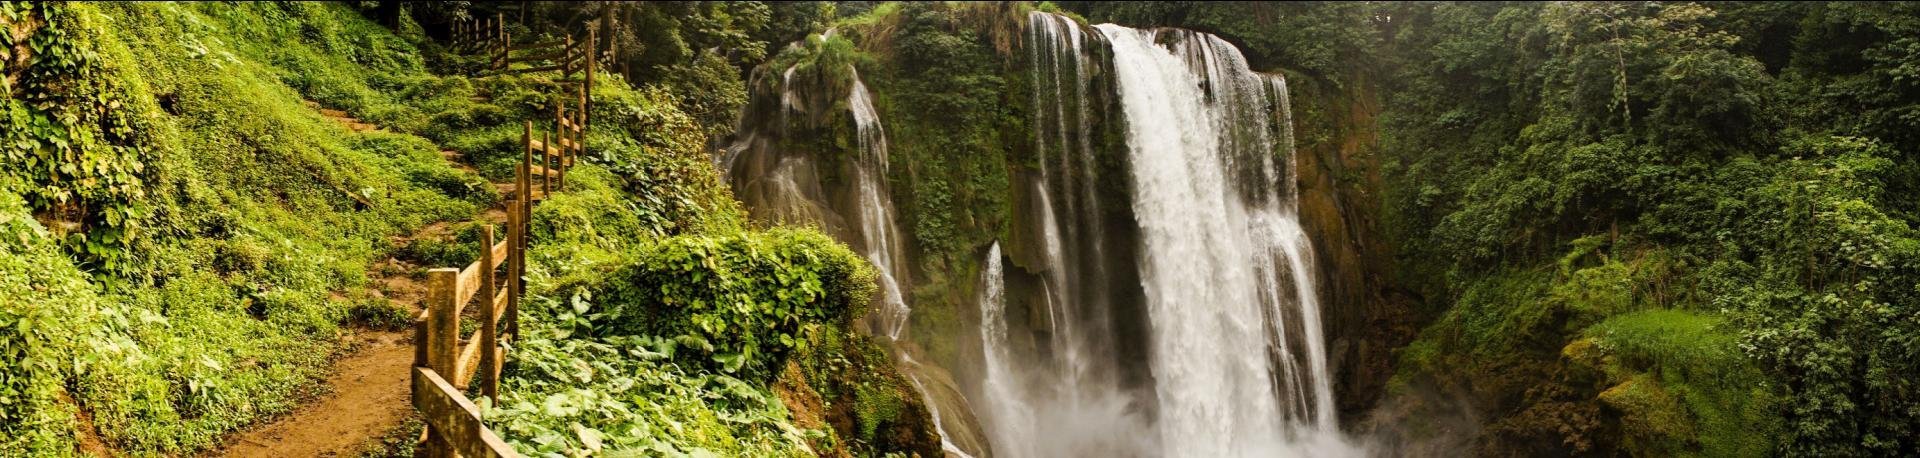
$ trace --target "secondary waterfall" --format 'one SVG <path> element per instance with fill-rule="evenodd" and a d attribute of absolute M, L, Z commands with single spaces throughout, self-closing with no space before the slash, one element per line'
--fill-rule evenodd
<path fill-rule="evenodd" d="M 880 289 L 882 308 L 878 310 L 879 330 L 891 339 L 898 339 L 902 330 L 906 327 L 911 310 L 904 300 L 900 278 L 903 245 L 891 211 L 890 197 L 885 186 L 885 178 L 888 167 L 888 153 L 885 132 L 871 101 L 871 95 L 856 70 L 848 69 L 853 75 L 852 87 L 847 100 L 855 122 L 860 155 L 856 175 L 859 204 L 858 218 L 865 257 L 874 264 Z"/>
<path fill-rule="evenodd" d="M 999 243 L 994 243 L 987 254 L 982 281 L 984 285 L 980 296 L 980 337 L 983 343 L 984 365 L 983 397 L 976 409 L 997 421 L 990 429 L 990 434 L 995 440 L 995 450 L 1003 455 L 1028 456 L 1036 454 L 1034 445 L 1040 441 L 1030 435 L 1037 428 L 1033 416 L 1033 406 L 1023 403 L 1027 399 L 1020 381 L 1011 378 L 1013 354 L 1007 343 L 1009 338 L 1006 322 L 1004 274 Z"/>

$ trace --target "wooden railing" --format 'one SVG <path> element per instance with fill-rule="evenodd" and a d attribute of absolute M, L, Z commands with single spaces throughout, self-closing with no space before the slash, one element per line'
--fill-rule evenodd
<path fill-rule="evenodd" d="M 597 64 L 597 52 L 592 52 L 593 44 L 598 43 L 596 30 L 590 28 L 585 41 L 576 41 L 571 33 L 555 41 L 515 44 L 509 39 L 498 40 L 486 53 L 491 57 L 489 69 L 497 74 L 559 71 L 563 82 L 578 83 L 585 80 L 584 75 Z M 515 68 L 513 64 L 529 64 L 525 67 Z M 582 79 L 574 79 L 578 74 Z"/>
<path fill-rule="evenodd" d="M 524 295 L 525 254 L 530 203 L 524 163 L 516 172 L 514 195 L 507 200 L 507 237 L 497 242 L 492 224 L 483 225 L 480 259 L 463 269 L 439 268 L 429 270 L 427 305 L 416 323 L 416 351 L 413 372 L 412 403 L 428 423 L 422 452 L 428 456 L 449 456 L 452 452 L 470 456 L 518 456 L 481 423 L 479 411 L 461 391 L 468 388 L 477 377 L 483 396 L 497 399 L 500 375 L 505 357 L 501 342 L 511 340 L 518 329 L 518 306 Z M 477 297 L 479 324 L 462 349 L 457 341 L 464 308 Z M 507 274 L 498 275 L 503 263 Z M 501 332 L 502 319 L 506 324 L 506 333 Z"/>
<path fill-rule="evenodd" d="M 499 241 L 491 223 L 482 227 L 479 259 L 466 267 L 429 269 L 427 305 L 416 321 L 416 352 L 412 376 L 412 403 L 428 424 L 420 451 L 426 457 L 463 456 L 519 456 L 484 424 L 477 407 L 463 392 L 477 385 L 481 395 L 496 400 L 506 354 L 502 344 L 519 335 L 518 309 L 525 296 L 526 253 L 532 206 L 553 192 L 564 188 L 566 172 L 584 152 L 593 73 L 590 66 L 583 84 L 573 86 L 574 90 L 555 101 L 552 132 L 543 132 L 537 140 L 533 121 L 524 123 L 522 161 L 515 167 L 513 191 L 506 201 L 507 214 L 506 237 Z M 469 304 L 477 305 L 477 328 L 464 340 L 458 335 L 462 317 Z M 537 192 L 533 175 L 540 174 Z"/>
<path fill-rule="evenodd" d="M 507 37 L 505 30 L 505 15 L 498 13 L 491 17 L 472 17 L 462 20 L 456 20 L 452 26 L 451 41 L 453 49 L 458 52 L 467 53 L 493 49 L 506 41 Z"/>
<path fill-rule="evenodd" d="M 586 94 L 587 86 L 576 87 L 572 100 L 574 109 L 569 110 L 567 97 L 555 102 L 554 121 L 555 131 L 543 134 L 541 139 L 531 139 L 531 126 L 528 130 L 527 146 L 529 153 L 541 151 L 539 166 L 543 191 L 564 189 L 566 171 L 580 155 L 585 153 L 589 99 Z"/>
<path fill-rule="evenodd" d="M 506 14 L 497 12 L 490 18 L 482 17 L 454 21 L 453 46 L 456 51 L 478 53 L 488 57 L 487 71 L 496 74 L 559 71 L 562 77 L 555 82 L 568 85 L 584 85 L 583 95 L 591 93 L 600 54 L 617 55 L 616 41 L 608 40 L 608 48 L 603 51 L 599 49 L 598 29 L 602 24 L 611 25 L 605 21 L 589 21 L 586 40 L 576 42 L 572 34 L 565 35 L 557 41 L 515 44 L 505 29 Z M 513 68 L 514 63 L 547 64 L 520 68 Z M 582 109 L 588 111 L 591 101 L 583 96 Z"/>

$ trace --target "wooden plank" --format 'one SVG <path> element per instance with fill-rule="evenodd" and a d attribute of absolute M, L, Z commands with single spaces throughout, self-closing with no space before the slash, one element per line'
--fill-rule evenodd
<path fill-rule="evenodd" d="M 535 73 L 562 70 L 563 67 L 559 65 L 550 65 L 552 66 L 525 68 L 523 69 L 515 69 L 511 72 L 518 73 Z"/>
<path fill-rule="evenodd" d="M 527 56 L 511 57 L 507 60 L 511 63 L 542 61 L 561 61 L 569 56 L 563 51 L 544 54 L 531 55 Z"/>
<path fill-rule="evenodd" d="M 552 47 L 564 47 L 563 43 L 556 41 L 550 42 L 543 42 L 515 45 L 509 48 L 510 51 L 519 51 L 533 49 Z"/>
<path fill-rule="evenodd" d="M 458 272 L 454 300 L 454 313 L 459 314 L 467 304 L 471 302 L 480 289 L 480 261 L 477 260 Z"/>
<path fill-rule="evenodd" d="M 436 268 L 428 271 L 428 323 L 426 327 L 427 333 L 427 367 L 451 373 L 454 355 L 454 342 L 458 328 L 457 304 L 453 303 L 453 294 L 458 275 L 457 271 L 451 268 Z"/>
<path fill-rule="evenodd" d="M 486 310 L 490 310 L 496 322 L 501 319 L 506 310 L 506 306 L 511 302 L 509 299 L 511 292 L 509 288 L 503 287 L 496 292 L 494 303 Z"/>
<path fill-rule="evenodd" d="M 535 165 L 530 172 L 530 174 L 544 177 L 552 175 L 557 175 L 559 172 L 557 168 L 553 169 L 549 169 L 541 166 Z"/>
<path fill-rule="evenodd" d="M 476 328 L 472 334 L 465 340 L 466 344 L 460 347 L 460 351 L 454 367 L 454 386 L 462 390 L 470 389 L 473 376 L 479 366 L 480 350 L 483 346 L 481 339 L 484 329 Z"/>
<path fill-rule="evenodd" d="M 530 151 L 542 151 L 551 156 L 561 156 L 562 148 L 551 147 L 549 141 L 537 140 L 533 140 L 530 144 Z M 571 141 L 565 141 L 565 143 L 560 144 L 563 146 L 571 145 Z"/>
<path fill-rule="evenodd" d="M 496 268 L 505 263 L 509 245 L 507 240 L 503 239 L 497 243 L 489 250 L 493 265 Z"/>
<path fill-rule="evenodd" d="M 520 455 L 483 424 L 477 407 L 436 372 L 426 368 L 414 367 L 411 402 L 421 413 L 424 420 L 436 431 L 448 439 L 447 441 L 461 456 L 477 458 L 490 457 L 512 458 Z"/>

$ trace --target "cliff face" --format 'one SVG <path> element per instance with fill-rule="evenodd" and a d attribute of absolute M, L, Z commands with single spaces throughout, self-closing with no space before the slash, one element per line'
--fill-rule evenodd
<path fill-rule="evenodd" d="M 1322 80 L 1301 78 L 1310 82 L 1296 85 L 1293 99 L 1300 140 L 1296 157 L 1301 220 L 1313 241 L 1323 282 L 1322 293 L 1329 304 L 1325 321 L 1329 339 L 1329 364 L 1334 368 L 1336 399 L 1342 418 L 1351 424 L 1376 403 L 1393 372 L 1394 350 L 1412 340 L 1418 329 L 1413 308 L 1418 299 L 1395 283 L 1394 248 L 1382 231 L 1378 217 L 1380 181 L 1376 118 L 1381 106 L 1374 88 L 1366 81 L 1347 81 L 1337 90 Z"/>

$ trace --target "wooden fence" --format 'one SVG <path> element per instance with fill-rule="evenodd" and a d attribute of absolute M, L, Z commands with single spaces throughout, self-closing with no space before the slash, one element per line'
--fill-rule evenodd
<path fill-rule="evenodd" d="M 582 83 L 555 100 L 551 132 L 544 132 L 536 139 L 534 121 L 524 124 L 522 162 L 515 167 L 513 190 L 506 200 L 507 222 L 505 239 L 497 240 L 493 225 L 483 226 L 479 259 L 464 268 L 429 269 L 427 307 L 416 320 L 416 351 L 412 377 L 412 403 L 427 423 L 420 452 L 423 456 L 515 457 L 519 456 L 485 425 L 476 406 L 463 392 L 477 385 L 482 396 L 498 400 L 499 380 L 506 357 L 504 344 L 519 334 L 518 311 L 525 294 L 526 254 L 532 207 L 552 192 L 564 189 L 566 172 L 584 152 L 593 73 L 590 66 Z M 477 327 L 465 340 L 459 337 L 461 322 L 469 304 L 474 304 Z M 534 181 L 534 173 L 540 175 L 537 191 Z"/>
<path fill-rule="evenodd" d="M 458 52 L 469 53 L 493 49 L 508 39 L 505 30 L 505 14 L 496 14 L 491 17 L 472 17 L 462 20 L 456 20 L 452 25 L 451 39 L 452 49 Z"/>
<path fill-rule="evenodd" d="M 585 74 L 596 65 L 597 53 L 591 50 L 593 44 L 598 42 L 597 31 L 590 28 L 585 41 L 576 41 L 571 33 L 554 40 L 541 42 L 514 44 L 511 39 L 498 40 L 486 53 L 491 57 L 489 69 L 496 74 L 511 74 L 557 71 L 562 75 L 560 82 L 576 84 L 586 81 Z M 525 64 L 526 66 L 516 68 L 514 64 Z"/>
<path fill-rule="evenodd" d="M 603 26 L 611 26 L 611 21 L 589 21 L 585 41 L 575 41 L 573 34 L 567 34 L 556 40 L 535 43 L 515 44 L 505 29 L 506 14 L 497 12 L 491 18 L 481 17 L 455 21 L 453 35 L 454 49 L 460 52 L 478 53 L 489 57 L 487 71 L 492 74 L 513 74 L 558 71 L 562 77 L 554 81 L 566 85 L 585 86 L 584 93 L 591 93 L 600 54 L 617 55 L 616 41 L 607 40 L 607 50 L 601 50 L 598 29 Z M 590 99 L 582 103 L 582 109 L 590 111 Z M 519 68 L 513 66 L 517 63 L 529 65 Z"/>

